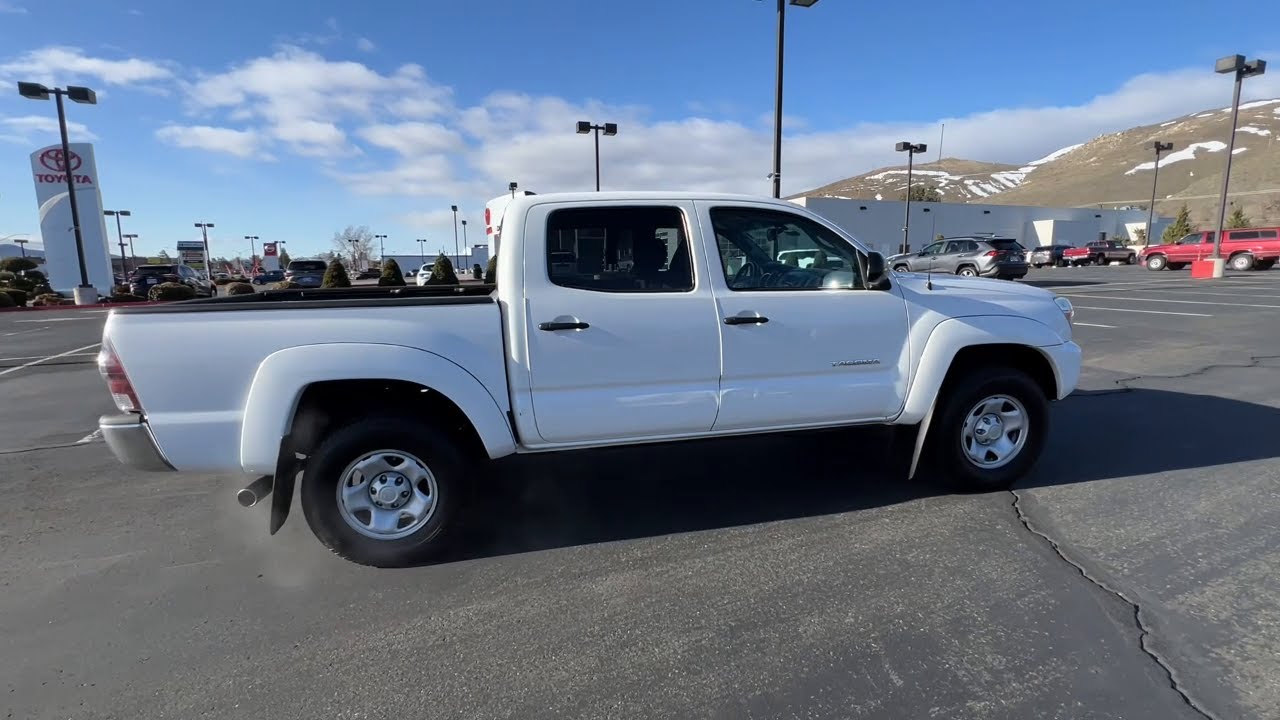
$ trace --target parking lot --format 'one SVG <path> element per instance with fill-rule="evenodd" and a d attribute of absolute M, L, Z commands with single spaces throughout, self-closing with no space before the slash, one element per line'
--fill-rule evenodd
<path fill-rule="evenodd" d="M 1280 269 L 1194 282 L 1187 273 L 1116 266 L 1035 270 L 1024 280 L 1071 298 L 1086 365 L 1078 391 L 1055 407 L 1051 444 L 1033 475 L 1011 492 L 956 496 L 889 476 L 880 431 L 806 433 L 502 461 L 451 555 L 435 566 L 379 571 L 332 558 L 311 536 L 297 507 L 278 537 L 267 536 L 267 507 L 240 509 L 232 497 L 245 478 L 137 473 L 121 468 L 94 433 L 97 417 L 113 409 L 92 360 L 106 314 L 96 311 L 0 313 L 0 493 L 10 500 L 0 506 L 0 711 L 12 718 L 711 717 L 1219 718 L 1280 717 Z M 199 359 L 192 359 L 192 393 L 199 393 Z"/>

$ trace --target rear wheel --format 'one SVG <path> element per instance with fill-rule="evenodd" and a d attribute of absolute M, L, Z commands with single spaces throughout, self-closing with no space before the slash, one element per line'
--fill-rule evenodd
<path fill-rule="evenodd" d="M 893 265 L 893 270 L 897 272 L 909 272 L 909 267 L 904 264 Z"/>
<path fill-rule="evenodd" d="M 1109 262 L 1105 256 L 1099 256 L 1095 258 L 1094 263 L 1099 266 L 1104 266 L 1109 265 Z"/>
<path fill-rule="evenodd" d="M 950 380 L 943 390 L 946 396 L 931 424 L 929 433 L 930 459 L 943 483 L 955 489 L 978 492 L 1005 489 L 1026 474 L 1041 454 L 1048 430 L 1048 401 L 1040 387 L 1025 373 L 1017 369 L 996 367 L 980 369 Z"/>
<path fill-rule="evenodd" d="M 431 426 L 409 418 L 383 416 L 361 419 L 330 433 L 309 459 L 302 481 L 301 503 L 307 522 L 318 539 L 335 554 L 361 564 L 382 567 L 397 567 L 427 561 L 441 549 L 441 540 L 459 503 L 462 462 L 451 439 Z"/>
<path fill-rule="evenodd" d="M 1248 253 L 1241 253 L 1230 257 L 1228 264 L 1232 270 L 1241 271 L 1251 270 L 1254 266 L 1255 262 L 1254 257 Z"/>
<path fill-rule="evenodd" d="M 1136 260 L 1136 255 L 1132 253 L 1126 256 L 1125 264 L 1131 265 L 1135 264 Z"/>
<path fill-rule="evenodd" d="M 1167 259 L 1164 255 L 1156 254 L 1151 254 L 1146 259 L 1146 266 L 1148 270 L 1155 271 L 1160 271 L 1165 269 L 1168 265 Z"/>
<path fill-rule="evenodd" d="M 965 277 L 976 277 L 978 273 L 974 267 L 965 265 L 957 269 L 957 274 Z"/>

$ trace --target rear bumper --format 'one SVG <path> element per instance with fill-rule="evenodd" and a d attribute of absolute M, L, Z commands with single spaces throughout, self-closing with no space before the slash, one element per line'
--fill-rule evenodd
<path fill-rule="evenodd" d="M 174 469 L 161 453 L 149 428 L 142 416 L 130 413 L 109 415 L 102 416 L 99 421 L 99 428 L 106 443 L 114 455 L 122 464 L 139 470 L 150 471 L 173 471 Z"/>
<path fill-rule="evenodd" d="M 1014 279 L 1023 277 L 1027 274 L 1029 266 L 1027 263 L 997 263 L 992 266 L 980 272 L 980 276 L 1007 279 Z"/>

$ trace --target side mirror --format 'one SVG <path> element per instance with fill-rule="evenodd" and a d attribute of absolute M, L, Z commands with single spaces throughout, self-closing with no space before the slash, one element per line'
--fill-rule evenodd
<path fill-rule="evenodd" d="M 875 290 L 884 290 L 889 288 L 889 280 L 886 274 L 884 255 L 873 251 L 867 254 L 866 259 L 866 269 L 865 288 Z"/>

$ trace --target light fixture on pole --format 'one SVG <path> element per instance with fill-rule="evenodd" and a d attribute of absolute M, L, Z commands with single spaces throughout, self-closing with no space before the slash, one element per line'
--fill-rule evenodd
<path fill-rule="evenodd" d="M 518 188 L 518 183 L 512 180 L 509 184 L 509 190 L 513 199 L 515 197 L 515 193 Z"/>
<path fill-rule="evenodd" d="M 1221 58 L 1215 63 L 1215 71 L 1220 74 L 1234 74 L 1235 78 L 1233 95 L 1230 133 L 1226 156 L 1226 166 L 1224 170 L 1220 199 L 1219 217 L 1211 258 L 1214 262 L 1213 277 L 1223 277 L 1224 266 L 1221 256 L 1221 241 L 1224 228 L 1231 166 L 1237 125 L 1242 84 L 1244 79 L 1265 74 L 1266 62 L 1259 59 L 1247 61 L 1243 55 L 1238 54 Z"/>
<path fill-rule="evenodd" d="M 896 143 L 895 150 L 899 152 L 908 152 L 907 185 L 904 219 L 903 238 L 900 253 L 909 252 L 910 245 L 909 240 L 909 231 L 911 196 L 911 187 L 914 155 L 924 153 L 927 149 L 927 145 L 922 143 L 914 144 L 906 141 Z"/>
<path fill-rule="evenodd" d="M 455 239 L 455 254 L 453 264 L 456 269 L 460 260 L 460 255 L 458 243 L 458 219 L 457 215 L 458 207 L 457 205 L 451 205 L 451 210 L 453 214 L 454 231 Z"/>
<path fill-rule="evenodd" d="M 384 241 L 389 237 L 384 234 L 375 234 L 373 237 L 379 241 L 379 258 L 381 262 L 385 254 L 384 249 Z"/>
<path fill-rule="evenodd" d="M 425 265 L 425 244 L 429 241 L 424 238 L 418 238 L 417 242 L 420 248 L 420 264 Z"/>
<path fill-rule="evenodd" d="M 27 239 L 18 238 L 11 241 L 19 246 L 20 250 L 21 257 L 25 258 L 25 245 L 31 241 Z"/>
<path fill-rule="evenodd" d="M 84 245 L 74 184 L 73 165 L 73 158 L 70 150 L 63 96 L 82 104 L 96 104 L 96 93 L 87 87 L 69 86 L 65 88 L 49 88 L 38 83 L 17 82 L 19 94 L 25 98 L 37 100 L 47 100 L 51 94 L 55 96 L 61 142 L 61 156 L 57 162 L 65 174 L 74 235 L 81 279 L 80 288 L 90 288 L 84 250 Z"/>
<path fill-rule="evenodd" d="M 1173 144 L 1159 141 L 1158 140 L 1153 143 L 1153 147 L 1156 157 L 1153 169 L 1153 176 L 1152 199 L 1149 208 L 1149 215 L 1145 232 L 1145 245 L 1149 246 L 1151 242 L 1151 238 L 1154 216 L 1154 208 L 1156 200 L 1158 175 L 1160 164 L 1160 159 L 1161 153 L 1173 150 Z"/>
<path fill-rule="evenodd" d="M 135 270 L 136 268 L 136 254 L 134 248 L 133 241 L 139 236 L 136 234 L 126 234 L 122 237 L 129 242 L 129 256 L 135 260 Z"/>
<path fill-rule="evenodd" d="M 773 167 L 769 177 L 772 183 L 772 197 L 781 198 L 781 159 L 783 108 L 784 48 L 785 30 L 785 11 L 788 4 L 800 7 L 812 7 L 818 0 L 777 0 L 777 23 L 775 97 L 773 137 Z"/>
<path fill-rule="evenodd" d="M 207 222 L 198 222 L 193 225 L 201 230 L 204 249 L 204 259 L 207 273 L 212 274 L 211 261 L 212 257 L 210 253 L 208 237 L 207 233 L 208 229 L 213 228 L 215 224 Z"/>
<path fill-rule="evenodd" d="M 253 236 L 247 235 L 243 238 L 249 242 L 250 254 L 249 252 L 248 261 L 250 267 L 248 272 L 253 273 L 253 268 L 256 263 L 255 259 L 257 247 L 257 241 L 260 240 L 259 236 Z"/>
<path fill-rule="evenodd" d="M 132 211 L 126 210 L 103 210 L 104 216 L 114 216 L 117 224 L 118 242 L 121 254 L 121 274 L 127 276 L 128 270 L 125 255 L 125 247 L 120 218 L 123 216 L 130 216 Z"/>
<path fill-rule="evenodd" d="M 607 136 L 615 136 L 618 131 L 618 127 L 616 123 L 606 123 L 598 125 L 585 121 L 579 121 L 576 125 L 576 133 L 581 134 L 594 133 L 595 157 L 595 188 L 597 192 L 600 191 L 600 158 L 599 137 L 601 132 Z"/>

